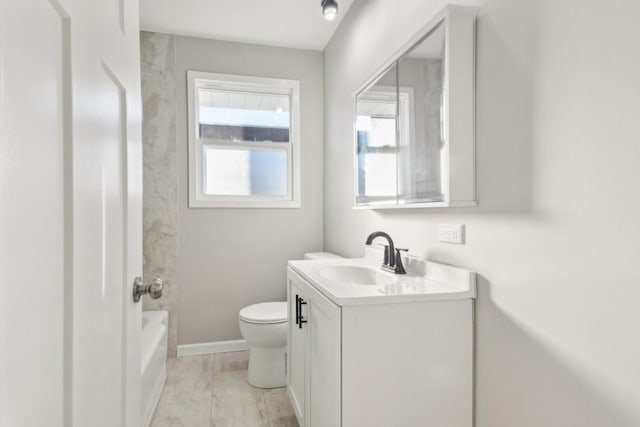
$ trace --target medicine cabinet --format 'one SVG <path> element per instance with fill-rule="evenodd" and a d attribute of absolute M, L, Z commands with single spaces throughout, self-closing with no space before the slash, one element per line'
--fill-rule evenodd
<path fill-rule="evenodd" d="M 448 5 L 412 38 L 354 93 L 355 97 L 355 207 L 372 209 L 476 206 L 475 187 L 475 131 L 474 127 L 475 33 L 476 8 Z"/>

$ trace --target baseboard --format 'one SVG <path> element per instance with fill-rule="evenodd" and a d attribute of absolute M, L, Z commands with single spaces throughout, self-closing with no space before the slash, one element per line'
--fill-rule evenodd
<path fill-rule="evenodd" d="M 232 352 L 249 350 L 248 343 L 244 339 L 242 340 L 221 341 L 213 342 L 192 344 L 180 345 L 177 346 L 177 357 L 206 354 Z"/>

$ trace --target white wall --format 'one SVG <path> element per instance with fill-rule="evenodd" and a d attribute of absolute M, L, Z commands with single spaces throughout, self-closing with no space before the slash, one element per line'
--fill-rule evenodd
<path fill-rule="evenodd" d="M 352 210 L 353 191 L 352 92 L 435 13 L 446 3 L 442 0 L 361 0 L 354 3 L 325 52 L 325 249 L 347 256 L 360 256 L 367 233 L 379 229 L 389 232 L 399 246 L 409 248 L 417 255 L 474 269 L 480 276 L 477 309 L 477 427 L 619 427 L 640 425 L 640 270 L 634 265 L 640 261 L 640 24 L 640 1 L 502 0 L 466 1 L 481 6 L 477 35 L 477 182 L 480 207 L 467 209 L 407 210 L 393 212 Z M 467 243 L 464 247 L 436 242 L 436 225 L 440 222 L 467 223 Z"/>
<path fill-rule="evenodd" d="M 304 252 L 322 250 L 323 215 L 323 61 L 322 52 L 268 47 L 175 36 L 177 99 L 178 177 L 178 281 L 180 285 L 179 308 L 178 343 L 182 344 L 239 339 L 238 314 L 240 308 L 253 303 L 286 299 L 286 260 L 301 258 Z M 301 156 L 302 209 L 188 209 L 186 70 L 191 70 L 301 80 Z"/>

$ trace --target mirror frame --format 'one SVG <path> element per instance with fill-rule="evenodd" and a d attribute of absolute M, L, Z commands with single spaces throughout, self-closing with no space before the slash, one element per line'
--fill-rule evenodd
<path fill-rule="evenodd" d="M 475 22 L 479 8 L 449 4 L 438 13 L 393 55 L 368 79 L 353 94 L 353 117 L 354 164 L 353 209 L 382 209 L 448 207 L 477 207 L 475 183 Z M 402 204 L 397 201 L 387 201 L 380 203 L 358 203 L 358 178 L 357 133 L 356 125 L 358 96 L 363 94 L 434 31 L 443 24 L 445 32 L 443 99 L 443 149 L 447 150 L 446 163 L 442 165 L 442 180 L 445 191 L 444 201 L 408 203 Z"/>

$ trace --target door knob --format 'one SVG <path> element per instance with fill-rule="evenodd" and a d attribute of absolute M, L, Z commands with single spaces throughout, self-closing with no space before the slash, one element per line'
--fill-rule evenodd
<path fill-rule="evenodd" d="M 142 295 L 148 294 L 152 299 L 157 299 L 161 297 L 163 292 L 163 280 L 159 278 L 155 278 L 148 283 L 144 283 L 143 279 L 140 277 L 136 277 L 133 288 L 133 299 L 136 303 L 140 301 Z"/>

